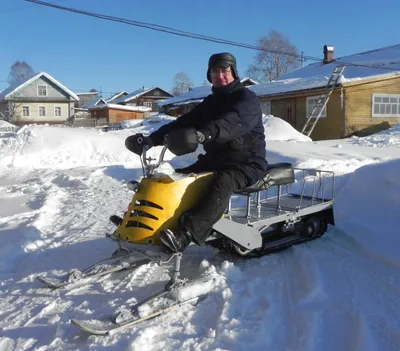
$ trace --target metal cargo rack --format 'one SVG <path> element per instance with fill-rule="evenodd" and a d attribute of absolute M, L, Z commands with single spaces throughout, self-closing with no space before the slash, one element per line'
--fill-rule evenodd
<path fill-rule="evenodd" d="M 247 195 L 241 194 L 234 195 L 247 197 L 246 205 L 232 209 L 231 199 L 228 208 L 224 217 L 238 223 L 245 224 L 256 227 L 266 226 L 285 221 L 289 221 L 332 208 L 334 201 L 335 176 L 332 171 L 298 168 L 294 167 L 295 179 L 294 183 L 282 185 L 275 185 L 265 190 L 258 191 Z"/>

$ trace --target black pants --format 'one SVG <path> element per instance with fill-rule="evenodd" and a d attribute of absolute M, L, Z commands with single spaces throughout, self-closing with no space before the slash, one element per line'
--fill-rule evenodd
<path fill-rule="evenodd" d="M 199 245 L 203 244 L 204 242 L 211 233 L 212 226 L 220 219 L 227 208 L 230 198 L 234 192 L 247 186 L 249 182 L 249 180 L 243 170 L 234 169 L 216 172 L 214 180 L 211 184 L 210 188 L 197 205 L 192 209 L 184 214 L 181 224 L 192 234 L 195 242 Z"/>

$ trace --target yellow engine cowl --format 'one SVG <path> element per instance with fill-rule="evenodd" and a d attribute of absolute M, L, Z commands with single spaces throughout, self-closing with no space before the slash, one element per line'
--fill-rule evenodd
<path fill-rule="evenodd" d="M 117 228 L 114 234 L 116 237 L 134 244 L 143 244 L 162 245 L 158 235 L 160 231 L 167 229 L 177 230 L 178 226 L 178 221 L 182 213 L 194 207 L 208 187 L 213 178 L 213 173 L 205 173 L 194 176 L 189 176 L 180 180 L 175 181 L 169 177 L 157 178 L 143 178 L 139 185 L 139 190 L 134 195 L 132 201 L 129 205 L 122 222 Z"/>

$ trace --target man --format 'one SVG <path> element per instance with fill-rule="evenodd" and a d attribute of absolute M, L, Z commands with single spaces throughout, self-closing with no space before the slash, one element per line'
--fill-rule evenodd
<path fill-rule="evenodd" d="M 188 173 L 215 172 L 215 177 L 208 192 L 202 197 L 197 205 L 180 218 L 180 231 L 175 233 L 169 230 L 160 233 L 160 239 L 172 252 L 181 252 L 192 242 L 202 245 L 211 233 L 212 227 L 222 216 L 227 207 L 230 198 L 233 193 L 256 182 L 263 177 L 267 168 L 265 145 L 265 137 L 260 104 L 257 96 L 240 82 L 235 57 L 229 53 L 219 53 L 211 56 L 208 63 L 207 78 L 212 84 L 212 93 L 192 110 L 154 132 L 148 137 L 143 138 L 149 147 L 161 145 L 166 137 L 174 139 L 174 143 L 179 143 L 183 136 L 182 129 L 194 129 L 198 142 L 203 144 L 205 154 L 199 156 L 198 161 L 188 167 L 176 171 L 182 173 Z M 126 138 L 126 147 L 131 151 L 139 149 L 141 153 L 144 147 L 137 144 L 138 134 Z"/>

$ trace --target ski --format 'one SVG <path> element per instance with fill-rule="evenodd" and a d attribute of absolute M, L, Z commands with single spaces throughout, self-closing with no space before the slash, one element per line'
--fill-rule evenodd
<path fill-rule="evenodd" d="M 207 297 L 207 295 L 203 295 L 203 296 L 191 298 L 185 301 L 181 301 L 171 302 L 171 304 L 166 307 L 160 309 L 143 317 L 133 317 L 121 323 L 109 322 L 105 322 L 97 320 L 80 320 L 72 319 L 71 323 L 75 325 L 84 331 L 96 335 L 110 335 L 119 332 L 123 330 L 134 326 L 142 322 L 149 320 L 166 313 L 172 310 L 180 307 L 186 304 L 191 303 L 195 304 Z"/>
<path fill-rule="evenodd" d="M 116 272 L 129 269 L 138 268 L 138 267 L 151 262 L 159 263 L 161 260 L 159 253 L 151 253 L 134 250 L 133 252 L 127 253 L 121 256 L 117 255 L 94 264 L 82 271 L 78 270 L 73 270 L 66 274 L 58 277 L 37 276 L 36 279 L 43 284 L 50 288 L 57 289 L 63 288 L 77 283 L 82 284 L 89 283 L 92 279 L 97 278 Z"/>

